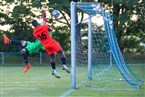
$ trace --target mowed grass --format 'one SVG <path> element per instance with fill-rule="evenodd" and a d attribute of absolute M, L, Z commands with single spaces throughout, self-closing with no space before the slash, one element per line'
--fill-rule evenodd
<path fill-rule="evenodd" d="M 1 77 L 0 82 L 1 92 L 0 97 L 57 97 L 64 96 L 65 93 L 71 89 L 71 74 L 69 74 L 62 70 L 61 66 L 57 66 L 57 69 L 60 75 L 61 75 L 61 79 L 58 79 L 51 75 L 51 70 L 50 66 L 32 66 L 32 67 L 29 72 L 25 73 L 22 72 L 24 67 L 22 66 L 7 66 L 1 65 Z M 67 95 L 67 97 L 145 97 L 145 83 L 141 83 L 140 88 L 140 90 L 95 90 L 83 89 L 80 88 L 76 89 Z M 145 75 L 144 77 L 145 71 L 145 65 L 141 66 L 131 66 L 131 68 L 136 75 L 143 80 L 145 80 Z"/>
<path fill-rule="evenodd" d="M 145 82 L 144 82 L 140 84 L 140 89 L 138 90 L 134 90 L 134 88 L 131 89 L 133 90 L 94 90 L 96 89 L 92 90 L 87 89 L 87 86 L 86 89 L 80 89 L 82 88 L 77 89 L 71 93 L 68 97 L 145 97 Z M 145 81 L 145 64 L 142 66 L 130 66 L 131 70 L 141 79 Z"/>
<path fill-rule="evenodd" d="M 33 66 L 30 70 L 29 72 L 25 73 L 21 72 L 23 71 L 23 67 L 22 66 L 14 67 L 16 66 L 10 67 L 11 66 L 6 67 L 2 66 L 4 67 L 1 67 L 1 95 L 0 97 L 57 97 L 62 94 L 69 89 L 70 89 L 70 74 L 69 74 L 62 70 L 62 68 L 58 67 L 58 71 L 61 76 L 61 79 L 58 79 L 51 75 L 51 70 L 49 66 Z"/>

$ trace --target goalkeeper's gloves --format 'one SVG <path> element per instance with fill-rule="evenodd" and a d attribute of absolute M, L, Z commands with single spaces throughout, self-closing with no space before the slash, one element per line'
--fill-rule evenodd
<path fill-rule="evenodd" d="M 46 11 L 42 12 L 42 17 L 43 21 L 48 22 L 48 19 L 46 17 L 46 12 L 44 12 Z"/>

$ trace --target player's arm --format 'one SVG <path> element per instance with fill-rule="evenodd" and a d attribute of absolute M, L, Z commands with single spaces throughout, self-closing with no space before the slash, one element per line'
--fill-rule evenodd
<path fill-rule="evenodd" d="M 42 21 L 43 19 L 42 25 L 47 25 L 48 20 L 49 21 L 46 17 L 46 12 L 44 12 L 46 11 L 42 12 Z"/>
<path fill-rule="evenodd" d="M 47 23 L 49 20 L 50 19 L 46 18 L 46 12 L 44 12 L 46 11 L 42 12 L 42 21 L 43 19 L 42 25 L 47 25 Z M 52 31 L 51 27 L 52 26 L 48 25 L 48 31 Z"/>
<path fill-rule="evenodd" d="M 42 12 L 42 21 L 43 19 L 42 25 L 46 25 L 48 26 L 48 30 L 50 35 L 52 36 L 52 29 L 50 25 L 47 25 L 47 23 L 49 21 L 46 17 L 46 12 L 44 12 L 46 11 Z"/>

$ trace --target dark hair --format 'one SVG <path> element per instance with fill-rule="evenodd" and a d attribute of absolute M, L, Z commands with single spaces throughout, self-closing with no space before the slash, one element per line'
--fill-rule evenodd
<path fill-rule="evenodd" d="M 36 27 L 40 24 L 36 21 L 38 20 L 33 20 L 32 23 L 33 26 Z"/>

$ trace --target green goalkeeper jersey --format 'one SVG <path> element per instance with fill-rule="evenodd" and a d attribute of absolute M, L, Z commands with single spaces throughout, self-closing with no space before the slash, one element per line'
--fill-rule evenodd
<path fill-rule="evenodd" d="M 37 40 L 34 42 L 27 41 L 27 44 L 25 48 L 26 48 L 29 54 L 33 54 L 41 52 L 39 51 L 44 51 L 45 49 L 39 40 Z M 52 37 L 52 32 L 51 31 L 49 32 Z"/>

